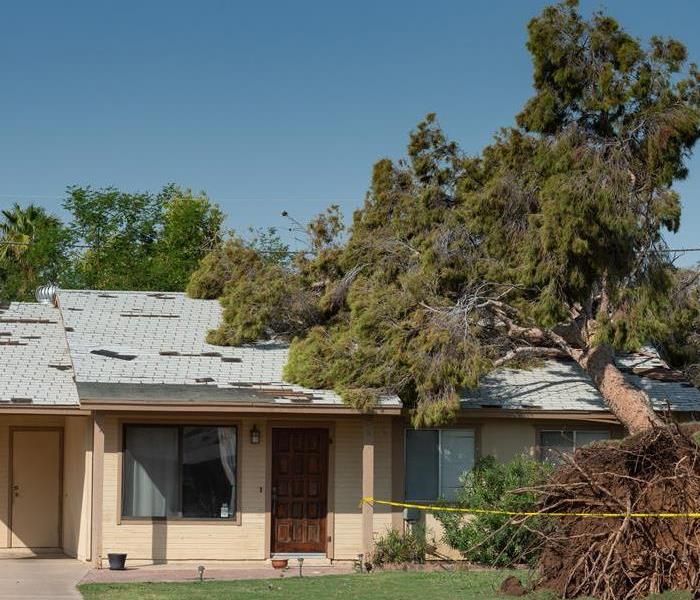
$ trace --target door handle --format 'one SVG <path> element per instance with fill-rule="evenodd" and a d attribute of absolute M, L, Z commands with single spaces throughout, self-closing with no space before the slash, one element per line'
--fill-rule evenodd
<path fill-rule="evenodd" d="M 13 485 L 14 498 L 15 497 L 19 497 L 19 485 Z"/>

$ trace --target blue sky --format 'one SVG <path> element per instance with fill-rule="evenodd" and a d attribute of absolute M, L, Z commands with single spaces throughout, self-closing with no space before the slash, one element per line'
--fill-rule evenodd
<path fill-rule="evenodd" d="M 531 62 L 525 49 L 526 23 L 545 3 L 538 0 L 431 0 L 249 2 L 156 0 L 108 2 L 104 0 L 30 1 L 5 3 L 0 10 L 0 205 L 33 201 L 58 211 L 67 185 L 115 186 L 127 190 L 156 190 L 169 181 L 206 192 L 228 213 L 231 227 L 283 226 L 282 209 L 304 221 L 332 202 L 340 203 L 347 215 L 362 202 L 374 160 L 403 155 L 408 132 L 426 112 L 436 111 L 445 130 L 469 152 L 477 152 L 499 127 L 512 124 L 513 117 L 531 93 Z M 700 3 L 695 0 L 612 0 L 605 4 L 583 1 L 584 13 L 604 7 L 630 31 L 644 40 L 654 33 L 676 36 L 688 45 L 691 55 L 700 63 Z M 691 161 L 691 178 L 677 186 L 684 198 L 683 226 L 673 245 L 700 246 L 700 151 Z M 686 264 L 700 258 L 700 254 L 684 258 Z"/>

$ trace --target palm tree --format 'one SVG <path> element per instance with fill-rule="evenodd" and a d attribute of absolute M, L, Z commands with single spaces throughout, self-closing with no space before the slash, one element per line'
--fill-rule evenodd
<path fill-rule="evenodd" d="M 40 233 L 48 229 L 60 227 L 61 223 L 59 219 L 49 214 L 42 208 L 32 204 L 23 208 L 16 202 L 11 209 L 4 209 L 0 211 L 1 218 L 0 225 L 0 266 L 13 267 L 22 273 L 22 280 L 24 284 L 21 291 L 24 295 L 29 292 L 29 287 L 35 281 L 36 267 L 29 251 Z"/>

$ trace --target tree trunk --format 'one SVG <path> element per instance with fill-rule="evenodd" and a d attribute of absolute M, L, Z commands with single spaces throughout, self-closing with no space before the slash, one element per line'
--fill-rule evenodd
<path fill-rule="evenodd" d="M 663 424 L 662 420 L 655 414 L 648 395 L 628 382 L 615 364 L 613 350 L 608 344 L 603 344 L 590 348 L 575 359 L 593 380 L 609 409 L 627 429 L 631 435 Z"/>

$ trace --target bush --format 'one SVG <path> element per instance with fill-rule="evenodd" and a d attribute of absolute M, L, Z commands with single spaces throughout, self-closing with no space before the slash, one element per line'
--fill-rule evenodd
<path fill-rule="evenodd" d="M 391 564 L 400 564 L 421 563 L 425 562 L 427 547 L 424 530 L 418 526 L 402 532 L 394 528 L 389 529 L 386 534 L 375 542 L 374 550 L 370 558 L 371 564 L 375 567 Z"/>
<path fill-rule="evenodd" d="M 500 515 L 480 515 L 468 516 L 458 513 L 439 512 L 435 515 L 444 527 L 444 541 L 470 561 L 500 567 L 523 563 L 533 564 L 538 558 L 537 547 L 541 538 L 535 533 L 548 525 L 544 518 L 532 517 L 527 520 L 527 528 L 511 522 L 511 517 Z M 495 458 L 489 456 L 478 460 L 472 471 L 465 476 L 462 489 L 458 493 L 458 505 L 470 508 L 525 512 L 536 510 L 536 498 L 534 493 L 513 492 L 521 488 L 533 486 L 544 482 L 552 470 L 552 466 L 521 456 L 507 463 L 498 463 Z"/>

